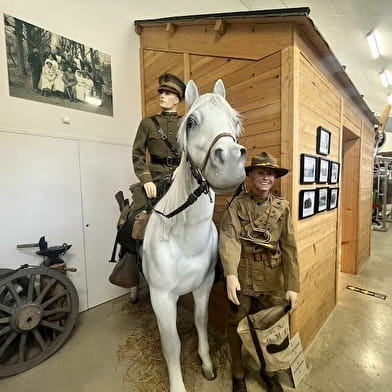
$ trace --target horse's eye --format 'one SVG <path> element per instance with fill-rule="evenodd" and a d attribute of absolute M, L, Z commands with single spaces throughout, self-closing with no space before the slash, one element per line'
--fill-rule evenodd
<path fill-rule="evenodd" d="M 187 129 L 188 130 L 196 126 L 197 125 L 197 121 L 195 117 L 192 115 L 190 115 L 187 119 L 186 127 Z"/>

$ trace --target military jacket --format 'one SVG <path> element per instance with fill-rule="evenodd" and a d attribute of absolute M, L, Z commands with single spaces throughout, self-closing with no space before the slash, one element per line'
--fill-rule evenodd
<path fill-rule="evenodd" d="M 142 184 L 153 181 L 157 183 L 161 176 L 174 170 L 178 165 L 167 165 L 160 163 L 147 162 L 146 155 L 147 150 L 152 157 L 162 158 L 173 157 L 173 154 L 158 132 L 155 125 L 150 117 L 146 117 L 140 122 L 134 142 L 132 152 L 133 166 L 136 175 Z M 155 116 L 166 135 L 171 143 L 178 152 L 177 134 L 180 122 L 180 116 L 173 112 L 164 112 Z"/>
<path fill-rule="evenodd" d="M 251 192 L 237 196 L 223 215 L 220 227 L 219 251 L 225 275 L 234 275 L 238 277 L 241 287 L 241 293 L 248 295 L 256 295 L 261 292 L 279 290 L 288 290 L 299 292 L 299 271 L 296 242 L 294 236 L 288 201 L 277 196 L 261 197 Z"/>

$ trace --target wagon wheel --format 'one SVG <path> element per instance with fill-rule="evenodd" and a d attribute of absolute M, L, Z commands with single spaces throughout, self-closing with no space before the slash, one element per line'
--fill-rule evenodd
<path fill-rule="evenodd" d="M 61 272 L 43 266 L 34 268 L 22 269 L 9 276 L 0 279 L 0 378 L 20 373 L 31 368 L 45 360 L 59 349 L 65 342 L 74 327 L 77 317 L 79 302 L 77 292 L 71 281 Z"/>

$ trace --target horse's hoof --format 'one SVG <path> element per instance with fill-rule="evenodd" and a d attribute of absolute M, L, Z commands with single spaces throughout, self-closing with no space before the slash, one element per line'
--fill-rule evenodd
<path fill-rule="evenodd" d="M 217 376 L 217 373 L 215 367 L 213 367 L 212 370 L 202 369 L 202 373 L 204 377 L 205 378 L 210 381 L 215 380 Z"/>

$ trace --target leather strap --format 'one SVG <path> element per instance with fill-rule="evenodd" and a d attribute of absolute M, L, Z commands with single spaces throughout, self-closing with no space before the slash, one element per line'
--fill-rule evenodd
<path fill-rule="evenodd" d="M 180 206 L 179 207 L 168 214 L 164 214 L 164 213 L 154 208 L 153 210 L 157 213 L 167 218 L 170 218 L 178 214 L 194 203 L 201 195 L 203 193 L 208 194 L 209 190 L 208 183 L 204 181 L 199 186 L 196 190 L 189 195 L 187 200 Z"/>
<path fill-rule="evenodd" d="M 179 159 L 179 154 L 175 148 L 169 140 L 167 136 L 160 126 L 159 122 L 158 121 L 155 116 L 152 116 L 150 117 L 156 127 L 157 132 L 158 132 L 162 139 L 166 144 L 172 153 L 175 158 Z"/>
<path fill-rule="evenodd" d="M 250 315 L 247 315 L 247 319 L 253 343 L 255 347 L 257 355 L 259 359 L 262 369 L 266 369 L 266 364 L 259 341 L 257 337 L 257 334 L 252 321 L 249 316 Z"/>

